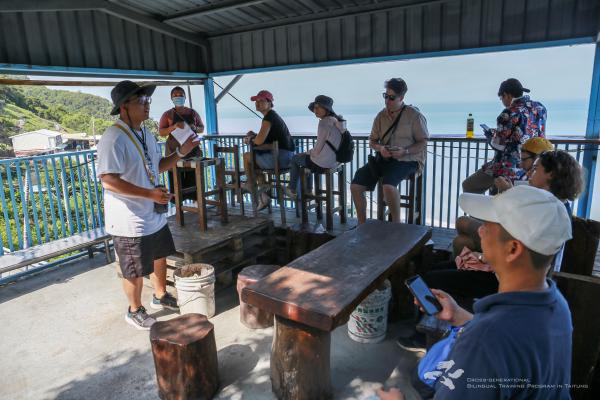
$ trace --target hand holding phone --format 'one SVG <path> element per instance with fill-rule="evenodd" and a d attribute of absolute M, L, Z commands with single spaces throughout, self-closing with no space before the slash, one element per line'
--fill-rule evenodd
<path fill-rule="evenodd" d="M 434 315 L 442 311 L 442 306 L 435 296 L 424 281 L 421 276 L 417 275 L 406 280 L 405 283 L 408 288 L 425 312 L 429 315 Z"/>

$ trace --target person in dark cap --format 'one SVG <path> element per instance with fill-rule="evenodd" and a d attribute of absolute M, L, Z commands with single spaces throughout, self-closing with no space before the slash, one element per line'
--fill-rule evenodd
<path fill-rule="evenodd" d="M 290 164 L 290 182 L 286 190 L 287 195 L 292 199 L 296 198 L 299 188 L 299 175 L 302 167 L 315 171 L 333 168 L 337 166 L 336 156 L 335 152 L 341 143 L 342 134 L 345 130 L 345 120 L 334 112 L 333 107 L 333 99 L 324 95 L 319 95 L 308 105 L 308 109 L 315 114 L 319 121 L 317 135 L 317 140 L 314 147 L 306 152 L 294 155 Z M 310 190 L 312 185 L 312 179 L 308 179 L 308 190 Z"/>
<path fill-rule="evenodd" d="M 400 222 L 400 195 L 398 189 L 400 182 L 422 172 L 427 156 L 427 141 L 429 136 L 426 119 L 418 108 L 404 103 L 404 97 L 408 90 L 406 82 L 401 78 L 393 78 L 385 82 L 385 90 L 383 94 L 385 108 L 378 113 L 374 120 L 369 140 L 370 148 L 376 153 L 375 157 L 369 156 L 369 162 L 357 170 L 353 178 L 351 186 L 352 198 L 356 207 L 357 219 L 359 224 L 366 222 L 366 210 L 367 202 L 365 196 L 366 191 L 373 191 L 380 178 L 382 179 L 384 198 L 392 217 L 393 222 Z"/>
<path fill-rule="evenodd" d="M 270 144 L 277 141 L 279 150 L 278 162 L 281 169 L 289 168 L 290 162 L 295 150 L 295 145 L 287 126 L 282 118 L 273 109 L 273 103 L 274 99 L 272 93 L 266 90 L 261 90 L 256 95 L 251 97 L 251 101 L 255 102 L 255 109 L 264 115 L 258 134 L 250 130 L 244 139 L 246 143 L 252 142 L 255 146 L 259 146 L 263 144 Z M 274 169 L 275 165 L 275 160 L 271 150 L 263 149 L 254 149 L 255 154 L 256 166 L 261 169 Z M 253 158 L 251 152 L 246 152 L 243 156 L 244 167 L 247 178 L 247 183 L 244 187 L 244 189 L 251 192 L 252 186 L 257 184 L 258 179 L 263 178 L 253 176 L 251 167 Z M 257 210 L 261 210 L 267 207 L 271 199 L 265 191 L 260 191 L 259 199 L 255 199 L 258 203 Z"/>
<path fill-rule="evenodd" d="M 483 194 L 489 189 L 496 193 L 494 182 L 496 178 L 501 177 L 514 181 L 520 172 L 520 154 L 521 146 L 528 140 L 535 137 L 545 137 L 547 114 L 546 108 L 539 102 L 531 100 L 529 96 L 524 94 L 531 91 L 525 87 L 515 78 L 511 78 L 502 82 L 498 91 L 498 95 L 505 108 L 497 119 L 497 128 L 485 133 L 492 147 L 496 151 L 493 160 L 484 164 L 480 169 L 463 181 L 462 186 L 464 192 Z"/>
<path fill-rule="evenodd" d="M 119 119 L 103 133 L 98 145 L 98 174 L 104 189 L 105 231 L 112 235 L 115 250 L 123 279 L 123 288 L 130 305 L 124 319 L 138 329 L 148 330 L 155 321 L 147 312 L 141 302 L 143 277 L 149 275 L 154 288 L 154 293 L 151 307 L 157 309 L 178 309 L 176 299 L 166 291 L 166 257 L 175 252 L 173 239 L 166 220 L 166 205 L 172 196 L 159 182 L 159 174 L 172 168 L 177 160 L 193 150 L 199 144 L 191 138 L 166 157 L 162 157 L 160 149 L 154 136 L 141 126 L 149 116 L 151 97 L 155 89 L 155 85 L 142 85 L 126 80 L 116 85 L 111 92 L 113 104 L 111 115 L 119 115 Z"/>

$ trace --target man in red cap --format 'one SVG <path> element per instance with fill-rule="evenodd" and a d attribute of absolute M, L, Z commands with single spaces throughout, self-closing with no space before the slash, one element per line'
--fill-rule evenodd
<path fill-rule="evenodd" d="M 268 90 L 261 90 L 256 95 L 251 97 L 251 101 L 255 102 L 256 110 L 260 112 L 263 116 L 261 127 L 258 133 L 250 131 L 246 134 L 245 143 L 252 143 L 256 146 L 278 142 L 279 154 L 278 160 L 280 168 L 289 168 L 290 162 L 295 150 L 295 145 L 287 126 L 283 120 L 273 109 L 273 96 Z M 271 150 L 265 150 L 255 149 L 256 166 L 261 169 L 274 169 L 275 165 L 275 160 Z M 256 184 L 256 177 L 251 174 L 252 154 L 248 152 L 244 154 L 244 166 L 248 180 L 246 188 L 249 192 L 251 187 Z M 261 192 L 257 210 L 264 209 L 268 205 L 270 198 L 265 192 Z"/>

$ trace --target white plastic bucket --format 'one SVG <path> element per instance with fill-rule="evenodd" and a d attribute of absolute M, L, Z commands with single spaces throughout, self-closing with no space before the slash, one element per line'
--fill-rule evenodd
<path fill-rule="evenodd" d="M 215 315 L 215 300 L 214 289 L 215 277 L 213 265 L 205 264 L 190 264 L 177 269 L 174 274 L 175 284 L 177 291 L 178 303 L 181 315 L 191 313 L 198 313 L 210 318 Z"/>
<path fill-rule="evenodd" d="M 382 286 L 375 290 L 354 310 L 350 316 L 348 324 L 348 335 L 355 341 L 362 343 L 377 343 L 383 341 L 386 335 L 387 327 L 388 306 L 391 295 L 391 284 L 387 279 Z"/>

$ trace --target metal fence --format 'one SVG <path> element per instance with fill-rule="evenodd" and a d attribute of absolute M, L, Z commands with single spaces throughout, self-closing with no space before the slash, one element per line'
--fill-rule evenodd
<path fill-rule="evenodd" d="M 92 150 L 0 160 L 0 200 L 2 208 L 0 212 L 0 255 L 73 235 L 103 225 L 102 187 L 96 176 L 96 152 Z M 428 142 L 428 155 L 424 175 L 424 185 L 422 197 L 425 223 L 430 226 L 453 228 L 456 217 L 461 215 L 457 199 L 462 190 L 461 182 L 493 156 L 493 152 L 482 138 L 468 139 L 461 137 L 435 136 Z M 580 163 L 584 150 L 591 151 L 597 156 L 599 142 L 580 138 L 553 138 L 553 143 L 559 148 L 570 152 Z M 370 152 L 367 136 L 355 136 L 356 149 L 354 158 L 347 166 L 347 180 L 350 181 L 356 170 L 365 163 Z M 229 146 L 238 145 L 241 153 L 248 150 L 241 135 L 217 135 L 203 142 L 205 154 L 212 155 L 212 145 Z M 303 152 L 315 145 L 316 136 L 295 136 L 298 152 Z M 367 217 L 373 218 L 376 214 L 376 193 L 371 193 L 368 197 Z M 349 217 L 355 216 L 355 210 L 348 195 Z M 233 167 L 233 157 L 225 157 L 227 167 Z M 167 184 L 168 176 L 164 173 L 160 180 Z M 401 185 L 400 191 L 408 191 L 407 185 Z M 293 207 L 293 203 L 286 203 L 285 207 Z M 573 209 L 577 213 L 577 203 Z"/>

